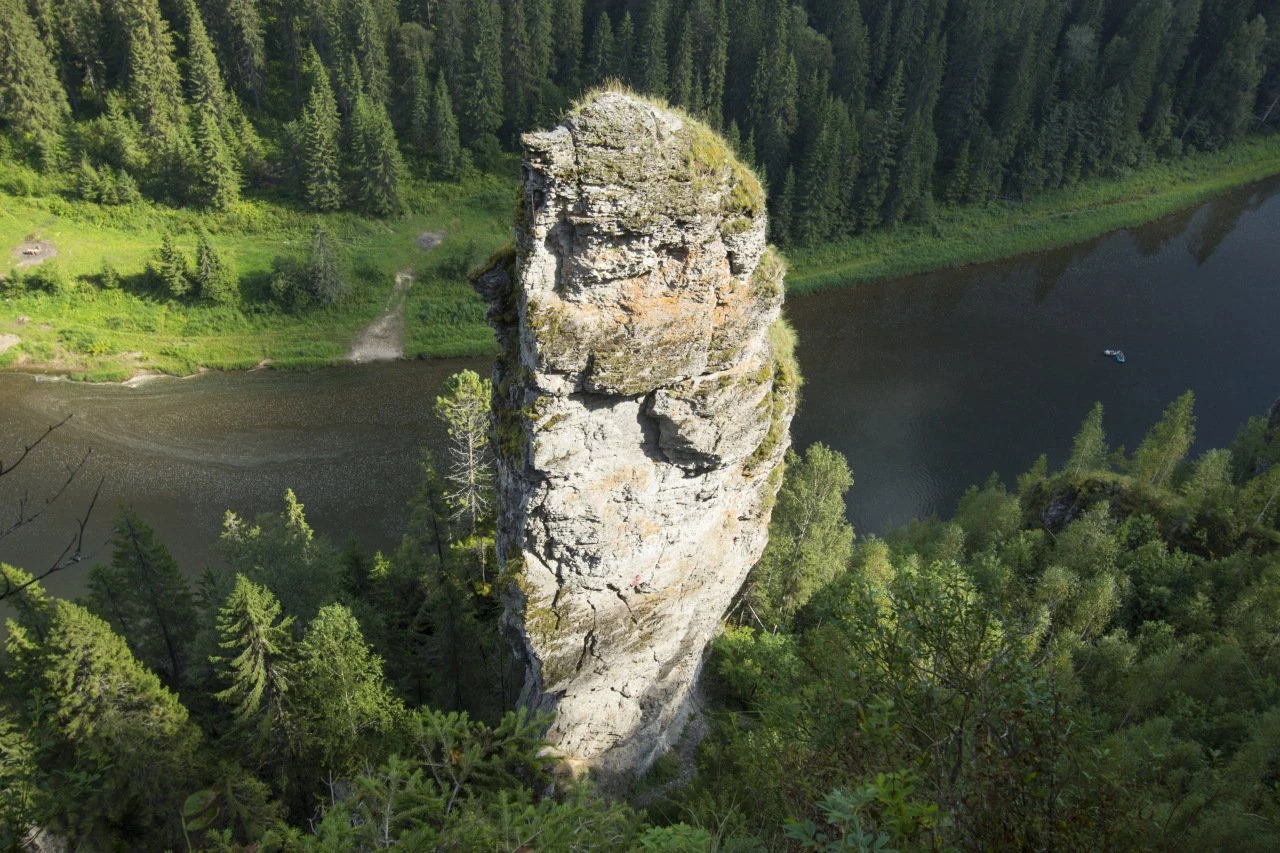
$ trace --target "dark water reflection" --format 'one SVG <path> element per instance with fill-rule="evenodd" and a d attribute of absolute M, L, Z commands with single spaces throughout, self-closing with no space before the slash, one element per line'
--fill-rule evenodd
<path fill-rule="evenodd" d="M 105 562 L 111 555 L 103 545 L 116 504 L 130 502 L 157 530 L 187 571 L 194 574 L 217 558 L 215 542 L 227 508 L 248 516 L 280 508 L 285 488 L 294 488 L 313 526 L 340 542 L 353 533 L 368 547 L 394 548 L 419 480 L 420 448 L 441 439 L 429 409 L 442 382 L 451 372 L 467 367 L 488 372 L 490 361 L 483 359 L 373 365 L 300 373 L 209 374 L 188 379 L 161 379 L 137 388 L 40 380 L 18 375 L 0 375 L 0 452 L 9 463 L 16 449 L 68 413 L 75 416 L 9 477 L 0 482 L 0 524 L 14 515 L 16 497 L 26 489 L 35 503 L 88 448 L 93 453 L 76 485 L 39 522 L 0 542 L 0 560 L 28 568 L 47 567 L 73 532 L 75 517 L 87 503 L 99 479 L 104 482 L 101 500 L 85 539 L 85 547 Z M 48 582 L 49 588 L 67 595 L 83 588 L 79 572 L 72 570 Z"/>
<path fill-rule="evenodd" d="M 1044 451 L 1060 465 L 1079 422 L 1095 400 L 1104 402 L 1112 442 L 1134 446 L 1170 399 L 1190 387 L 1199 398 L 1200 447 L 1225 445 L 1246 416 L 1263 411 L 1280 391 L 1280 184 L 1279 179 L 1141 228 L 1068 249 L 1001 263 L 824 293 L 792 302 L 789 311 L 801 334 L 800 359 L 807 382 L 794 430 L 798 446 L 821 440 L 848 454 L 856 476 L 849 512 L 860 532 L 879 532 L 920 515 L 949 512 L 965 486 L 997 471 L 1008 481 Z M 117 503 L 130 502 L 156 529 L 191 574 L 217 559 L 216 535 L 228 507 L 248 516 L 279 507 L 284 488 L 295 488 L 315 528 L 340 542 L 354 532 L 367 548 L 393 548 L 417 482 L 420 447 L 439 440 L 429 407 L 445 376 L 466 366 L 488 373 L 484 359 L 353 367 L 304 373 L 213 374 L 186 380 L 162 380 L 136 388 L 84 385 L 0 374 L 0 458 L 11 462 L 15 449 L 69 412 L 76 416 L 0 487 L 0 530 L 24 487 L 35 501 L 88 448 L 93 454 L 79 483 L 38 524 L 0 542 L 0 561 L 41 568 L 61 549 L 99 477 L 106 485 L 85 545 L 105 561 L 108 523 Z M 75 594 L 84 581 L 70 571 L 47 585 L 56 592 Z M 1123 346 L 1131 361 L 1123 368 L 1099 355 L 1106 346 Z"/>
<path fill-rule="evenodd" d="M 1109 438 L 1133 448 L 1170 400 L 1189 387 L 1197 393 L 1200 448 L 1226 445 L 1246 416 L 1262 412 L 1280 392 L 1280 181 L 1274 180 L 1143 227 L 1074 247 L 1000 263 L 829 292 L 793 301 L 788 310 L 800 333 L 800 359 L 807 382 L 794 432 L 798 446 L 821 440 L 848 454 L 857 480 L 849 500 L 850 516 L 863 532 L 880 532 L 921 515 L 948 513 L 965 487 L 995 471 L 1009 481 L 1044 451 L 1059 465 L 1081 420 L 1094 401 L 1103 401 Z M 1130 361 L 1122 367 L 1099 355 L 1107 347 L 1123 347 Z"/>

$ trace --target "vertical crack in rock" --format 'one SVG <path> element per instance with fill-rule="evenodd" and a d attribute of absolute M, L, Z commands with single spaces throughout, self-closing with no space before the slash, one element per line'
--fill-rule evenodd
<path fill-rule="evenodd" d="M 498 548 L 506 580 L 504 629 L 527 668 L 522 702 L 557 714 L 548 736 L 574 767 L 590 769 L 607 784 L 644 769 L 681 734 L 705 646 L 764 546 L 799 385 L 792 354 L 795 339 L 781 318 L 783 263 L 766 244 L 763 188 L 710 129 L 693 120 L 629 94 L 603 91 L 588 98 L 558 128 L 524 136 L 526 152 L 513 247 L 495 256 L 473 282 L 487 300 L 501 350 L 493 375 L 499 499 Z"/>

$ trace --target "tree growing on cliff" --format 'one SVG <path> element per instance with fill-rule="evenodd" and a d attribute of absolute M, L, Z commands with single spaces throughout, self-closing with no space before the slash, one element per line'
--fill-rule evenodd
<path fill-rule="evenodd" d="M 821 586 L 846 569 L 852 552 L 854 533 L 846 518 L 844 496 L 854 481 L 844 456 L 817 442 L 807 449 L 803 460 L 793 451 L 788 453 L 786 472 L 773 514 L 768 545 L 748 579 L 742 603 L 746 612 L 738 618 L 770 630 L 784 626 Z"/>
<path fill-rule="evenodd" d="M 471 535 L 477 534 L 491 510 L 493 485 L 492 459 L 489 438 L 489 417 L 492 383 L 468 369 L 449 377 L 441 395 L 435 399 L 434 412 L 446 427 L 448 439 L 445 479 L 448 484 L 447 498 L 453 509 L 453 520 L 462 522 Z"/>

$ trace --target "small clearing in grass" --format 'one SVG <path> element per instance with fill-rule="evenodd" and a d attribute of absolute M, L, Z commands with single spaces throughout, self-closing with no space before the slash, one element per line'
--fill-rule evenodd
<path fill-rule="evenodd" d="M 440 244 L 443 240 L 445 235 L 439 232 L 424 231 L 418 235 L 415 241 L 418 246 L 425 251 L 430 251 Z"/>
<path fill-rule="evenodd" d="M 16 335 L 4 333 L 0 333 L 0 355 L 21 342 L 21 338 Z"/>
<path fill-rule="evenodd" d="M 12 251 L 17 261 L 14 267 L 25 267 L 37 265 L 56 256 L 57 250 L 51 243 L 41 240 L 30 240 L 22 243 Z"/>

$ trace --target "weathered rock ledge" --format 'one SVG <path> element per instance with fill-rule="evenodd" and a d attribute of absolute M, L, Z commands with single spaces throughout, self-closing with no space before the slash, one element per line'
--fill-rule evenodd
<path fill-rule="evenodd" d="M 499 256 L 474 281 L 489 301 L 502 352 L 494 373 L 499 495 L 498 550 L 508 578 L 506 627 L 526 665 L 525 705 L 557 713 L 549 735 L 574 769 L 590 769 L 607 782 L 645 768 L 680 734 L 705 645 L 764 546 L 798 390 L 790 331 L 780 319 L 784 267 L 766 243 L 763 189 L 706 126 L 632 95 L 598 92 L 552 131 L 528 134 L 514 249 Z"/>

